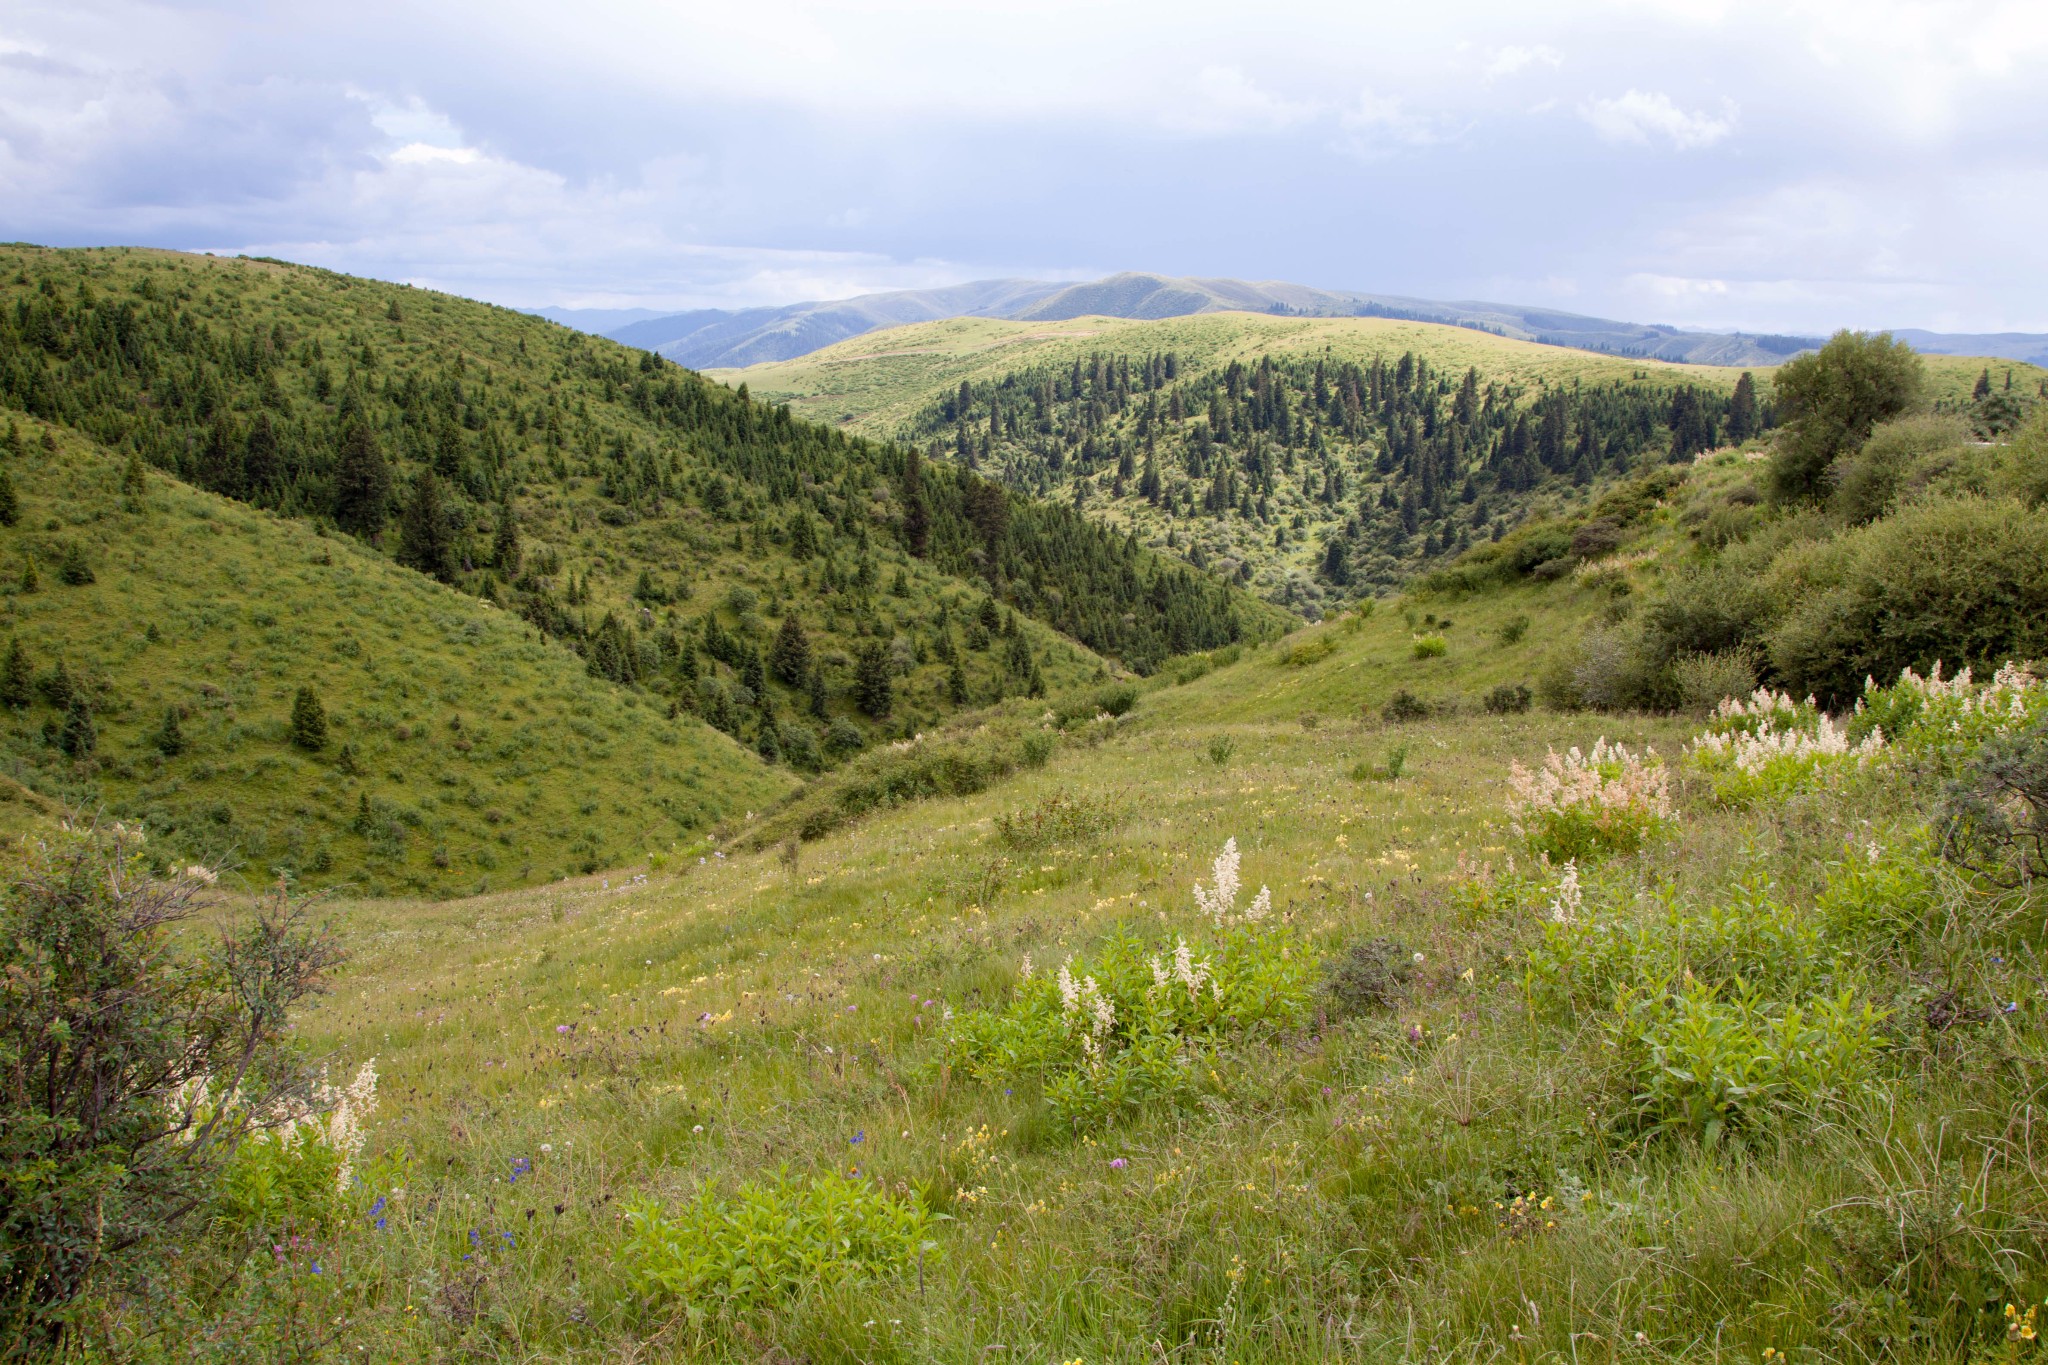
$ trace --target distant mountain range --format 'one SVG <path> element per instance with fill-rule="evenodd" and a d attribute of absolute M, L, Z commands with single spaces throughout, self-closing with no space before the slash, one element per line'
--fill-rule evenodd
<path fill-rule="evenodd" d="M 1729 366 L 1769 366 L 1821 343 L 1820 337 L 1689 330 L 1661 324 L 1637 324 L 1546 309 L 1473 301 L 1442 302 L 1401 296 L 1326 290 L 1286 283 L 1174 277 L 1127 271 L 1100 280 L 1073 284 L 1022 280 L 980 281 L 940 289 L 878 293 L 848 299 L 743 309 L 705 309 L 662 316 L 647 310 L 534 310 L 544 317 L 662 355 L 694 369 L 735 368 L 797 357 L 873 330 L 957 316 L 1052 321 L 1087 316 L 1156 319 L 1227 310 L 1306 316 L 1379 316 L 1463 326 L 1528 341 L 1657 360 Z M 1980 355 L 2048 364 L 2048 334 L 1949 334 L 1902 328 L 1894 334 L 1928 353 Z"/>

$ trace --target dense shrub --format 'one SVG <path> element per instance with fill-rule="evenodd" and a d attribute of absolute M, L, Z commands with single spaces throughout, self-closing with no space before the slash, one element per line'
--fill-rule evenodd
<path fill-rule="evenodd" d="M 1524 684 L 1500 684 L 1489 691 L 1484 700 L 1484 707 L 1489 713 L 1499 715 L 1526 713 L 1530 708 L 1533 698 L 1531 688 Z"/>
<path fill-rule="evenodd" d="M 2015 732 L 1993 736 L 1969 762 L 1962 776 L 1949 783 L 1938 819 L 1944 856 L 2000 885 L 2018 886 L 2048 875 L 2048 715 Z"/>
<path fill-rule="evenodd" d="M 1876 425 L 1915 408 L 1924 384 L 1924 364 L 1910 346 L 1889 336 L 1841 331 L 1817 352 L 1799 356 L 1780 367 L 1773 384 L 1784 425 L 1778 436 L 1770 471 L 1774 491 L 1783 501 L 1818 498 L 1827 492 L 1827 473 L 1836 459 L 1861 445 Z"/>
<path fill-rule="evenodd" d="M 166 881 L 148 876 L 136 838 L 120 830 L 77 834 L 31 846 L 0 888 L 0 1340 L 31 1352 L 59 1345 L 78 1301 L 97 1280 L 122 1274 L 154 1251 L 176 1223 L 205 1202 L 221 1163 L 247 1129 L 302 1081 L 286 1042 L 290 1009 L 319 986 L 339 956 L 330 939 L 306 926 L 303 908 L 279 896 L 262 904 L 250 922 L 197 953 L 181 950 L 182 925 L 201 908 L 210 876 L 194 871 Z"/>
<path fill-rule="evenodd" d="M 1381 708 L 1381 717 L 1388 723 L 1402 723 L 1427 719 L 1433 712 L 1433 708 L 1429 702 L 1417 696 L 1406 688 L 1398 689 Z"/>
<path fill-rule="evenodd" d="M 1415 953 L 1393 939 L 1381 936 L 1353 944 L 1340 958 L 1328 966 L 1322 990 L 1333 1016 L 1358 1015 L 1391 1008 L 1405 998 L 1418 965 Z"/>
<path fill-rule="evenodd" d="M 1776 570 L 1781 582 L 1799 581 L 1786 595 L 1794 604 L 1768 638 L 1769 659 L 1780 680 L 1796 692 L 1812 691 L 1829 705 L 1852 701 L 1867 677 L 1894 677 L 1907 667 L 1926 669 L 1938 660 L 1978 664 L 2048 653 L 2048 523 L 2010 502 L 1965 498 L 1917 505 L 1851 533 Z"/>
<path fill-rule="evenodd" d="M 1878 426 L 1858 450 L 1838 458 L 1830 472 L 1832 487 L 1830 501 L 1834 511 L 1850 525 L 1861 525 L 1887 513 L 1917 466 L 1929 458 L 1968 443 L 1970 430 L 1960 419 L 1950 416 L 1928 415 L 1896 419 Z"/>

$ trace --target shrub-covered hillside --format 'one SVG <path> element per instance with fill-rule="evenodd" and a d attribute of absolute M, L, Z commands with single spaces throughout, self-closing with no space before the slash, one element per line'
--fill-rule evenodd
<path fill-rule="evenodd" d="M 1986 428 L 1984 394 L 1965 411 L 1935 396 L 1922 360 L 1886 338 L 1843 333 L 1819 352 L 1781 368 L 1777 383 L 1786 424 L 1767 450 L 1719 453 L 1670 486 L 1662 506 L 1613 499 L 1573 518 L 1529 525 L 1497 544 L 1478 547 L 1427 581 L 1452 593 L 1486 592 L 1503 583 L 1569 572 L 1615 589 L 1600 622 L 1555 652 L 1544 686 L 1553 703 L 1612 709 L 1661 709 L 1700 705 L 1766 681 L 1833 706 L 1851 704 L 1869 680 L 1945 664 L 1950 670 L 2048 654 L 2048 536 L 2040 513 L 2048 503 L 2048 401 L 2005 398 L 2000 423 Z"/>
<path fill-rule="evenodd" d="M 967 704 L 1094 675 L 1105 657 L 1144 671 L 1169 655 L 1271 628 L 1279 616 L 1217 581 L 1152 554 L 1078 516 L 879 444 L 813 426 L 644 354 L 508 310 L 277 262 L 121 250 L 61 251 L 0 249 L 0 400 L 207 489 L 354 536 L 418 571 L 497 602 L 581 653 L 602 677 L 650 688 L 764 751 L 781 749 L 779 723 L 792 712 L 894 731 Z M 800 764 L 824 759 L 798 738 Z M 780 663 L 768 659 L 793 618 Z"/>
<path fill-rule="evenodd" d="M 300 885 L 445 895 L 540 881 L 628 861 L 774 801 L 794 780 L 690 715 L 669 715 L 666 703 L 592 676 L 582 659 L 513 615 L 394 565 L 356 541 L 195 489 L 61 429 L 19 418 L 8 427 L 0 471 L 0 751 L 9 777 L 80 815 L 142 824 L 157 864 L 202 863 L 256 886 L 286 874 Z"/>

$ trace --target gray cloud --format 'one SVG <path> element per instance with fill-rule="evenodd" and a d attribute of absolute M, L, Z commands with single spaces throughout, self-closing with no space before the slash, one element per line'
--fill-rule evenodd
<path fill-rule="evenodd" d="M 135 242 L 283 255 L 522 304 L 765 303 L 1015 273 L 1067 277 L 1126 267 L 1534 302 L 1662 320 L 1807 330 L 1846 324 L 2048 328 L 2048 284 L 2010 269 L 2030 256 L 2048 182 L 2048 91 L 2029 76 L 2048 52 L 2048 9 L 2036 4 L 1849 0 L 1568 0 L 1541 8 L 1480 2 L 1428 7 L 1025 0 L 998 9 L 928 0 L 762 1 L 743 7 L 525 0 L 335 6 L 73 0 L 13 7 L 0 20 L 0 235 L 57 242 Z"/>

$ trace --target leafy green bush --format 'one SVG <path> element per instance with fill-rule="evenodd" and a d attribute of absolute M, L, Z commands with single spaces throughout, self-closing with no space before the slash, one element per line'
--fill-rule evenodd
<path fill-rule="evenodd" d="M 303 908 L 280 895 L 261 904 L 251 922 L 197 952 L 181 951 L 184 922 L 200 909 L 212 875 L 195 869 L 169 880 L 150 877 L 136 837 L 118 829 L 77 833 L 29 846 L 0 887 L 0 1339 L 34 1352 L 60 1345 L 77 1301 L 102 1277 L 155 1252 L 178 1219 L 204 1204 L 224 1158 L 252 1123 L 300 1081 L 287 1036 L 290 1008 L 319 987 L 339 955 L 329 938 L 306 927 Z M 208 1105 L 209 1087 L 236 1100 Z"/>
<path fill-rule="evenodd" d="M 1868 677 L 1894 677 L 1906 668 L 1927 668 L 1938 660 L 1978 664 L 2048 653 L 2048 523 L 2012 502 L 1964 498 L 1918 504 L 1845 535 L 1815 552 L 1780 564 L 1774 571 L 1794 604 L 1768 637 L 1768 655 L 1779 677 L 1794 690 L 1815 692 L 1826 704 L 1845 704 L 1855 698 Z"/>
<path fill-rule="evenodd" d="M 1447 651 L 1447 642 L 1441 634 L 1416 635 L 1411 644 L 1412 657 L 1419 660 L 1443 657 Z"/>
<path fill-rule="evenodd" d="M 1500 626 L 1495 633 L 1502 644 L 1511 646 L 1518 643 L 1525 637 L 1531 622 L 1527 613 L 1518 613 Z"/>
<path fill-rule="evenodd" d="M 1036 851 L 1059 844 L 1072 844 L 1099 837 L 1122 823 L 1130 815 L 1127 807 L 1106 797 L 1077 796 L 1061 791 L 1050 794 L 1031 807 L 996 815 L 994 824 L 998 839 L 1014 851 Z"/>
<path fill-rule="evenodd" d="M 1336 651 L 1336 640 L 1325 631 L 1290 645 L 1278 654 L 1276 662 L 1283 667 L 1302 667 L 1325 660 Z"/>
<path fill-rule="evenodd" d="M 1433 707 L 1428 702 L 1418 697 L 1406 688 L 1397 690 L 1381 708 L 1381 717 L 1389 723 L 1401 723 L 1426 719 L 1433 713 Z"/>
<path fill-rule="evenodd" d="M 1634 1098 L 1642 1121 L 1655 1131 L 1691 1133 L 1711 1146 L 1735 1130 L 1761 1127 L 1778 1114 L 1809 1112 L 1827 1097 L 1852 1093 L 1874 1083 L 1885 1042 L 1881 1030 L 1886 1013 L 1859 996 L 1853 985 L 1799 1004 L 1771 1002 L 1739 980 L 1726 989 L 1697 980 L 1680 982 L 1666 979 L 1621 988 L 1606 1033 L 1615 1056 L 1636 1087 Z"/>
<path fill-rule="evenodd" d="M 1969 761 L 1962 776 L 1948 785 L 1939 815 L 1943 853 L 1953 861 L 1999 885 L 2017 888 L 2048 874 L 2048 714 L 2015 732 L 1992 736 Z"/>
<path fill-rule="evenodd" d="M 1491 714 L 1502 715 L 1525 713 L 1529 710 L 1533 699 L 1532 690 L 1525 684 L 1499 684 L 1489 691 L 1483 702 L 1485 710 Z"/>
<path fill-rule="evenodd" d="M 628 1283 L 643 1300 L 655 1304 L 681 1303 L 693 1325 L 701 1327 L 713 1319 L 740 1320 L 825 1291 L 884 1279 L 906 1271 L 937 1246 L 927 1238 L 933 1221 L 914 1192 L 899 1197 L 876 1185 L 830 1173 L 799 1181 L 783 1171 L 772 1181 L 742 1183 L 728 1198 L 702 1186 L 692 1200 L 672 1211 L 650 1197 L 626 1205 L 628 1232 L 619 1249 L 619 1265 Z"/>
<path fill-rule="evenodd" d="M 1235 751 L 1235 742 L 1231 737 L 1220 735 L 1212 738 L 1206 748 L 1206 753 L 1212 764 L 1220 768 L 1227 764 Z"/>
<path fill-rule="evenodd" d="M 1886 514 L 1920 464 L 1971 441 L 1969 427 L 1957 417 L 1943 415 L 1926 415 L 1894 419 L 1876 427 L 1858 451 L 1838 459 L 1829 474 L 1833 485 L 1829 503 L 1849 525 L 1861 525 Z"/>

